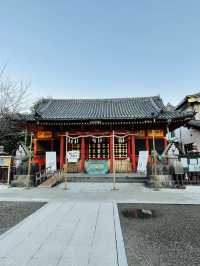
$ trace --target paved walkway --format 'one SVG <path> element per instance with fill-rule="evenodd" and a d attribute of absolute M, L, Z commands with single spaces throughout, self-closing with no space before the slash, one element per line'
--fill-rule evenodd
<path fill-rule="evenodd" d="M 118 266 L 120 256 L 118 246 L 115 241 L 119 236 L 119 229 L 119 222 L 116 218 L 116 202 L 143 202 L 178 203 L 200 203 L 200 187 L 189 187 L 185 190 L 172 190 L 168 189 L 157 191 L 146 188 L 140 184 L 119 184 L 120 191 L 111 191 L 112 184 L 70 183 L 68 192 L 63 190 L 63 184 L 52 189 L 35 189 L 8 188 L 0 186 L 0 200 L 44 200 L 49 203 L 20 223 L 11 230 L 0 236 L 0 266 L 64 266 Z M 123 245 L 120 246 L 122 252 Z"/>
<path fill-rule="evenodd" d="M 57 265 L 62 266 L 66 265 L 69 266 L 118 266 L 115 235 L 115 226 L 113 212 L 113 203 L 92 203 L 70 202 L 63 201 L 61 202 L 51 202 L 27 219 L 10 231 L 4 234 L 0 239 L 0 266 L 13 265 L 26 266 L 53 266 Z"/>
<path fill-rule="evenodd" d="M 112 184 L 108 183 L 68 183 L 69 190 L 63 190 L 64 185 L 62 184 L 53 188 L 33 188 L 29 189 L 19 188 L 9 188 L 0 185 L 0 200 L 17 200 L 28 201 L 32 200 L 37 201 L 55 201 L 66 200 L 70 201 L 93 202 L 137 202 L 179 203 L 200 203 L 200 186 L 188 186 L 187 189 L 161 189 L 158 191 L 146 187 L 141 184 L 123 183 L 118 184 L 119 190 L 117 191 L 112 191 Z"/>

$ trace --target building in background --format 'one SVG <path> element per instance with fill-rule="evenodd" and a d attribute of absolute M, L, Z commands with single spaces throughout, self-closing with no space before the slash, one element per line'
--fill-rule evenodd
<path fill-rule="evenodd" d="M 27 131 L 34 133 L 33 144 L 34 157 L 33 161 L 41 167 L 45 165 L 45 153 L 48 151 L 55 151 L 57 156 L 57 167 L 62 169 L 66 161 L 66 151 L 77 151 L 80 156 L 77 163 L 73 162 L 68 164 L 68 172 L 88 172 L 93 170 L 101 172 L 113 172 L 113 157 L 115 157 L 115 168 L 116 172 L 135 172 L 137 166 L 139 151 L 148 151 L 150 161 L 153 148 L 153 139 L 155 139 L 155 146 L 158 153 L 161 154 L 167 145 L 166 133 L 168 130 L 172 131 L 187 123 L 191 119 L 191 115 L 178 110 L 171 111 L 166 108 L 158 95 L 153 97 L 124 98 L 102 99 L 68 99 L 64 100 L 58 99 L 48 99 L 41 101 L 32 115 L 26 117 L 22 122 Z"/>
<path fill-rule="evenodd" d="M 191 112 L 195 113 L 193 119 L 183 126 L 175 130 L 175 135 L 181 146 L 183 150 L 187 153 L 187 152 L 191 152 L 194 148 L 194 145 L 200 153 L 200 93 L 195 94 L 185 96 L 185 98 L 177 105 L 175 109 L 176 111 L 185 112 Z"/>

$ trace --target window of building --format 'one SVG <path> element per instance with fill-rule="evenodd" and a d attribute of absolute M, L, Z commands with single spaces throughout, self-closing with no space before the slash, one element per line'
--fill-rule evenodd
<path fill-rule="evenodd" d="M 67 149 L 68 151 L 77 150 L 75 151 L 80 151 L 80 143 L 81 139 L 77 137 L 78 138 L 68 138 L 68 142 Z"/>
<path fill-rule="evenodd" d="M 92 138 L 92 137 L 88 139 L 89 145 L 89 159 L 108 159 L 109 157 L 109 138 L 104 137 L 100 138 Z"/>
<path fill-rule="evenodd" d="M 115 158 L 127 158 L 128 156 L 127 148 L 128 144 L 128 140 L 127 137 L 115 137 Z"/>

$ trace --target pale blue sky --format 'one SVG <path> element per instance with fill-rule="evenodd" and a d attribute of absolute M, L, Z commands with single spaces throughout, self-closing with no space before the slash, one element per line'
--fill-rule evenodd
<path fill-rule="evenodd" d="M 0 3 L 0 67 L 8 62 L 7 73 L 12 79 L 24 81 L 31 84 L 30 90 L 34 97 L 49 96 L 60 98 L 74 98 L 93 97 L 98 98 L 154 95 L 160 94 L 166 102 L 171 101 L 174 105 L 187 94 L 199 91 L 200 74 L 200 0 L 195 0 L 83 0 L 7 0 Z"/>

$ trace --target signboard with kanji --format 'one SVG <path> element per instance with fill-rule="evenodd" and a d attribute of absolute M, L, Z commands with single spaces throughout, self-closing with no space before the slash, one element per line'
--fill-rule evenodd
<path fill-rule="evenodd" d="M 147 133 L 148 137 L 154 137 L 152 136 L 157 137 L 164 137 L 164 133 L 162 129 L 156 129 L 152 130 L 148 130 Z"/>
<path fill-rule="evenodd" d="M 147 165 L 148 159 L 148 151 L 139 151 L 139 157 L 138 161 L 137 172 L 146 172 Z"/>
<path fill-rule="evenodd" d="M 10 167 L 11 163 L 11 156 L 0 156 L 0 167 Z"/>
<path fill-rule="evenodd" d="M 74 151 L 68 151 L 67 154 L 67 159 L 69 163 L 72 162 L 77 162 L 80 156 L 80 152 L 76 150 L 72 150 Z"/>
<path fill-rule="evenodd" d="M 43 131 L 39 130 L 37 133 L 37 139 L 51 139 L 52 137 L 52 132 L 50 131 Z"/>
<path fill-rule="evenodd" d="M 46 169 L 48 169 L 53 172 L 56 171 L 57 171 L 56 155 L 56 152 L 46 152 Z"/>
<path fill-rule="evenodd" d="M 145 137 L 145 130 L 136 130 L 135 132 L 135 136 L 138 137 Z"/>

